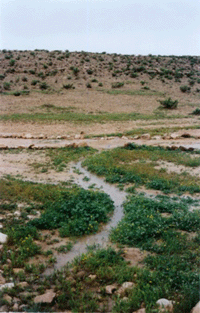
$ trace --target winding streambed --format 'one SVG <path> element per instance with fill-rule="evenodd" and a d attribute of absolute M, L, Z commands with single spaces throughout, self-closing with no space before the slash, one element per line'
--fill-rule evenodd
<path fill-rule="evenodd" d="M 103 228 L 101 231 L 93 235 L 86 236 L 80 239 L 74 244 L 73 248 L 69 252 L 65 254 L 61 254 L 57 255 L 57 261 L 54 266 L 54 269 L 48 269 L 44 274 L 49 274 L 53 272 L 53 270 L 59 269 L 67 263 L 72 261 L 76 257 L 87 251 L 87 246 L 95 244 L 99 245 L 101 247 L 105 247 L 109 245 L 109 235 L 111 228 L 116 226 L 123 216 L 123 207 L 122 205 L 126 197 L 126 193 L 111 185 L 107 183 L 102 179 L 92 174 L 85 169 L 81 165 L 81 161 L 75 165 L 76 169 L 82 173 L 76 178 L 74 182 L 86 190 L 91 185 L 95 184 L 95 188 L 100 188 L 100 190 L 106 192 L 111 198 L 114 202 L 115 209 L 111 219 Z M 84 177 L 86 177 L 90 180 L 87 181 L 83 180 Z"/>

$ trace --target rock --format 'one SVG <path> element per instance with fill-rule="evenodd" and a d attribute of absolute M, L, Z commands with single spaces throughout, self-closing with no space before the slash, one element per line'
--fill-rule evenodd
<path fill-rule="evenodd" d="M 122 136 L 121 139 L 126 140 L 128 140 L 128 137 L 124 136 Z"/>
<path fill-rule="evenodd" d="M 24 281 L 25 282 L 20 282 L 16 285 L 19 287 L 24 288 L 28 286 L 28 283 Z"/>
<path fill-rule="evenodd" d="M 152 139 L 155 140 L 161 140 L 163 138 L 161 136 L 157 135 L 155 136 L 153 136 Z"/>
<path fill-rule="evenodd" d="M 78 147 L 88 147 L 87 143 L 86 142 L 82 142 L 78 144 Z"/>
<path fill-rule="evenodd" d="M 52 303 L 52 302 L 54 299 L 56 295 L 55 291 L 54 293 L 53 290 L 47 290 L 46 293 L 45 293 L 41 295 L 37 296 L 33 299 L 34 303 Z"/>
<path fill-rule="evenodd" d="M 14 283 L 6 283 L 2 285 L 0 285 L 0 291 L 1 291 L 6 288 L 8 289 L 12 289 L 14 287 Z"/>
<path fill-rule="evenodd" d="M 25 134 L 23 137 L 23 139 L 33 139 L 33 135 L 31 134 Z"/>
<path fill-rule="evenodd" d="M 73 137 L 76 139 L 81 139 L 82 136 L 79 134 L 77 134 Z"/>
<path fill-rule="evenodd" d="M 83 278 L 85 275 L 86 274 L 85 271 L 79 271 L 76 275 L 77 278 Z"/>
<path fill-rule="evenodd" d="M 194 148 L 192 147 L 190 147 L 186 150 L 189 151 L 194 151 Z"/>
<path fill-rule="evenodd" d="M 94 275 L 90 274 L 88 277 L 92 280 L 95 280 L 97 276 L 98 275 Z"/>
<path fill-rule="evenodd" d="M 171 150 L 178 150 L 178 147 L 174 145 L 173 145 L 168 148 Z"/>
<path fill-rule="evenodd" d="M 46 137 L 42 134 L 41 133 L 38 137 L 38 139 L 44 139 Z"/>
<path fill-rule="evenodd" d="M 5 278 L 0 274 L 0 285 L 7 283 L 6 282 Z"/>
<path fill-rule="evenodd" d="M 3 250 L 3 245 L 0 245 L 0 251 Z"/>
<path fill-rule="evenodd" d="M 106 289 L 106 294 L 112 294 L 115 290 L 116 292 L 117 286 L 116 284 L 112 284 L 114 285 L 110 285 L 106 286 L 105 291 Z"/>
<path fill-rule="evenodd" d="M 134 313 L 146 313 L 146 309 L 144 308 L 142 308 L 138 310 L 133 312 Z"/>
<path fill-rule="evenodd" d="M 186 138 L 191 138 L 191 137 L 190 133 L 184 132 L 182 135 L 181 133 L 181 137 Z"/>
<path fill-rule="evenodd" d="M 127 282 L 123 283 L 121 287 L 116 291 L 116 294 L 122 297 L 122 295 L 123 297 L 126 291 L 131 289 L 134 285 L 134 283 L 132 282 Z"/>
<path fill-rule="evenodd" d="M 168 312 L 172 312 L 173 310 L 173 305 L 172 301 L 168 300 L 164 298 L 160 299 L 155 303 L 159 306 L 159 312 L 166 312 L 164 311 L 168 310 Z"/>
<path fill-rule="evenodd" d="M 24 273 L 24 269 L 20 268 L 13 268 L 13 270 L 14 274 L 18 274 L 20 272 Z"/>
<path fill-rule="evenodd" d="M 138 140 L 140 137 L 141 136 L 137 135 L 133 137 L 134 140 Z"/>
<path fill-rule="evenodd" d="M 15 297 L 13 299 L 13 303 L 19 303 L 20 301 L 20 299 Z"/>
<path fill-rule="evenodd" d="M 8 312 L 8 307 L 5 305 L 4 305 L 0 307 L 0 312 L 5 312 L 3 313 Z"/>
<path fill-rule="evenodd" d="M 9 147 L 3 144 L 0 144 L 0 150 L 7 150 L 8 148 Z"/>
<path fill-rule="evenodd" d="M 149 140 L 151 139 L 151 137 L 149 133 L 144 133 L 146 134 L 142 134 L 140 137 L 140 139 Z"/>
<path fill-rule="evenodd" d="M 200 300 L 192 310 L 191 313 L 200 313 Z"/>
<path fill-rule="evenodd" d="M 171 135 L 170 133 L 170 139 L 177 139 L 181 136 L 180 135 L 176 133 L 172 133 Z"/>
<path fill-rule="evenodd" d="M 143 261 L 147 254 L 147 252 L 146 251 L 142 251 L 138 248 L 130 248 L 126 247 L 124 250 L 124 259 L 129 262 L 131 266 L 136 266 L 143 267 L 142 261 Z"/>
<path fill-rule="evenodd" d="M 34 149 L 36 147 L 34 146 L 36 145 L 32 144 L 28 146 L 28 149 Z"/>
<path fill-rule="evenodd" d="M 7 294 L 4 294 L 3 299 L 4 300 L 9 304 L 13 303 L 12 302 L 12 297 Z"/>
<path fill-rule="evenodd" d="M 13 310 L 14 312 L 18 311 L 19 307 L 18 303 L 15 303 L 13 306 Z"/>
<path fill-rule="evenodd" d="M 7 238 L 8 236 L 7 235 L 0 232 L 0 243 L 6 243 L 7 242 Z"/>
<path fill-rule="evenodd" d="M 179 149 L 182 151 L 187 151 L 187 148 L 183 146 L 179 146 Z"/>
<path fill-rule="evenodd" d="M 17 145 L 17 149 L 26 149 L 26 146 L 22 145 L 18 146 Z"/>

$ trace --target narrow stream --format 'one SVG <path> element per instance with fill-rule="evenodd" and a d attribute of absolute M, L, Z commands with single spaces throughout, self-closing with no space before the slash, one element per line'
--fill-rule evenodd
<path fill-rule="evenodd" d="M 125 199 L 127 194 L 123 191 L 121 191 L 117 188 L 107 183 L 102 179 L 92 174 L 85 169 L 81 165 L 81 161 L 75 165 L 76 170 L 80 171 L 82 173 L 73 181 L 80 186 L 85 189 L 94 184 L 94 189 L 98 188 L 108 194 L 114 202 L 115 209 L 110 221 L 105 225 L 101 231 L 93 235 L 89 235 L 82 238 L 77 241 L 69 252 L 65 254 L 59 254 L 57 257 L 57 261 L 54 266 L 54 269 L 50 269 L 46 270 L 45 274 L 47 275 L 51 274 L 54 270 L 59 269 L 67 263 L 72 261 L 75 257 L 87 252 L 87 246 L 95 244 L 101 246 L 99 247 L 104 247 L 108 246 L 109 242 L 109 235 L 111 228 L 116 226 L 123 216 L 123 207 L 122 205 Z M 84 177 L 86 177 L 90 180 L 87 181 L 83 180 Z M 70 170 L 73 171 L 73 169 Z"/>

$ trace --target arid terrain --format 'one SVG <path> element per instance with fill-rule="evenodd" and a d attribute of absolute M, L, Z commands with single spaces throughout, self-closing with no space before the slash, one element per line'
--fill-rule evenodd
<path fill-rule="evenodd" d="M 0 170 L 0 311 L 75 312 L 126 312 L 151 313 L 155 312 L 194 313 L 199 312 L 191 309 L 198 303 L 198 282 L 200 210 L 200 56 L 141 56 L 100 53 L 37 50 L 33 51 L 15 51 L 1 50 L 0 55 L 0 151 L 1 155 Z"/>

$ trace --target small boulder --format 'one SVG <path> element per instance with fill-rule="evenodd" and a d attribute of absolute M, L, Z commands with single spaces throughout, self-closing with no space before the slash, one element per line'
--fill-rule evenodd
<path fill-rule="evenodd" d="M 12 297 L 7 294 L 4 294 L 3 299 L 4 300 L 9 304 L 13 303 L 12 302 Z"/>
<path fill-rule="evenodd" d="M 159 312 L 165 312 L 167 310 L 168 312 L 172 312 L 173 310 L 173 305 L 172 301 L 168 300 L 164 298 L 160 299 L 155 303 L 159 306 Z"/>
<path fill-rule="evenodd" d="M 200 313 L 200 300 L 192 310 L 191 313 Z"/>
<path fill-rule="evenodd" d="M 122 297 L 122 295 L 123 297 L 126 291 L 131 289 L 134 285 L 134 283 L 132 282 L 124 282 L 120 288 L 116 291 L 116 294 Z"/>
<path fill-rule="evenodd" d="M 18 283 L 18 287 L 23 288 L 27 287 L 28 285 L 28 283 L 24 281 L 25 282 L 20 282 Z"/>
<path fill-rule="evenodd" d="M 25 134 L 23 137 L 23 139 L 32 139 L 33 137 L 33 135 L 31 134 Z"/>
<path fill-rule="evenodd" d="M 181 134 L 181 137 L 186 138 L 191 138 L 191 134 L 187 132 L 183 132 L 185 133 Z"/>
<path fill-rule="evenodd" d="M 81 278 L 80 279 L 84 277 L 86 273 L 84 272 L 86 271 L 79 271 L 76 275 L 77 278 Z"/>
<path fill-rule="evenodd" d="M 134 313 L 146 313 L 146 309 L 144 308 L 142 308 L 138 310 L 133 312 Z"/>
<path fill-rule="evenodd" d="M 172 133 L 171 135 L 170 133 L 170 139 L 177 139 L 181 136 L 180 135 L 176 133 Z"/>
<path fill-rule="evenodd" d="M 35 302 L 33 303 L 52 303 L 52 302 L 54 299 L 56 295 L 55 291 L 54 293 L 53 290 L 47 290 L 46 293 L 43 294 L 35 297 L 33 301 Z"/>
<path fill-rule="evenodd" d="M 92 281 L 96 279 L 97 275 L 93 275 L 91 274 L 87 277 L 91 278 L 89 279 L 92 280 Z"/>
<path fill-rule="evenodd" d="M 8 236 L 7 235 L 0 232 L 0 243 L 6 243 L 7 242 L 7 238 Z"/>
<path fill-rule="evenodd" d="M 151 135 L 148 133 L 144 133 L 146 134 L 142 134 L 140 137 L 140 139 L 149 140 L 151 139 Z"/>
<path fill-rule="evenodd" d="M 8 148 L 9 147 L 3 144 L 0 144 L 0 150 L 7 150 Z"/>
<path fill-rule="evenodd" d="M 0 285 L 0 291 L 1 291 L 6 288 L 8 289 L 12 289 L 14 287 L 14 283 L 6 283 L 2 285 Z"/>
<path fill-rule="evenodd" d="M 106 292 L 106 294 L 113 294 L 114 290 L 115 292 L 117 288 L 117 285 L 115 284 L 111 285 L 106 286 L 105 290 Z"/>
<path fill-rule="evenodd" d="M 81 139 L 83 137 L 79 134 L 77 134 L 73 137 L 76 139 Z"/>
<path fill-rule="evenodd" d="M 0 285 L 5 284 L 6 281 L 4 277 L 0 274 Z"/>

